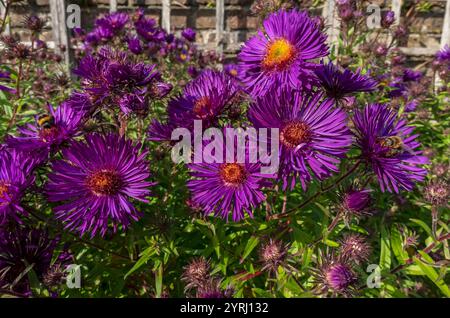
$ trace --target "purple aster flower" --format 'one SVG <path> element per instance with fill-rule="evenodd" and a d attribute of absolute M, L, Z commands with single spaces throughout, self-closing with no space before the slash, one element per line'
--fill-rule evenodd
<path fill-rule="evenodd" d="M 408 102 L 407 102 L 405 106 L 405 112 L 411 112 L 416 110 L 420 103 L 418 100 L 412 100 Z"/>
<path fill-rule="evenodd" d="M 404 82 L 413 81 L 419 81 L 423 76 L 422 72 L 418 71 L 415 71 L 411 69 L 405 69 L 403 75 L 403 80 Z"/>
<path fill-rule="evenodd" d="M 53 253 L 57 243 L 57 240 L 50 239 L 45 231 L 37 229 L 33 229 L 17 226 L 13 229 L 0 231 L 0 288 L 7 289 L 11 289 L 26 296 L 31 296 L 31 292 L 27 273 L 32 270 L 39 280 L 46 274 L 50 267 Z"/>
<path fill-rule="evenodd" d="M 389 84 L 390 91 L 388 92 L 388 96 L 391 98 L 400 97 L 405 95 L 407 87 L 406 86 L 400 79 L 396 79 Z"/>
<path fill-rule="evenodd" d="M 341 200 L 339 209 L 344 218 L 345 222 L 348 224 L 352 217 L 359 218 L 363 216 L 368 216 L 373 214 L 373 211 L 371 211 L 370 206 L 372 201 L 371 194 L 372 191 L 369 189 L 362 189 L 350 188 L 340 194 Z"/>
<path fill-rule="evenodd" d="M 63 103 L 54 110 L 52 106 L 48 105 L 49 113 L 35 118 L 35 123 L 26 125 L 19 128 L 20 135 L 16 137 L 9 136 L 7 140 L 8 146 L 25 152 L 35 154 L 45 159 L 51 151 L 58 149 L 63 143 L 69 140 L 74 136 L 78 134 L 83 123 L 84 113 L 71 108 L 69 104 Z"/>
<path fill-rule="evenodd" d="M 238 89 L 236 84 L 232 78 L 222 72 L 218 72 L 210 70 L 204 70 L 200 76 L 188 84 L 183 91 L 183 95 L 178 98 L 171 101 L 168 106 L 169 116 L 173 122 L 180 122 L 181 119 L 191 125 L 194 119 L 201 119 L 207 122 L 214 121 L 217 117 L 231 101 Z"/>
<path fill-rule="evenodd" d="M 157 25 L 155 20 L 150 18 L 150 19 L 145 18 L 145 16 L 140 16 L 134 23 L 135 28 L 138 35 L 139 35 L 143 38 L 148 41 L 152 41 L 154 40 L 154 36 L 157 30 Z"/>
<path fill-rule="evenodd" d="M 33 158 L 15 150 L 2 147 L 0 150 L 0 225 L 5 224 L 9 219 L 20 223 L 19 214 L 25 215 L 27 214 L 23 207 L 19 204 L 27 188 L 33 184 L 35 179 L 33 173 L 36 162 Z"/>
<path fill-rule="evenodd" d="M 320 180 L 330 176 L 334 172 L 338 172 L 339 159 L 344 156 L 351 144 L 351 134 L 346 125 L 346 113 L 341 109 L 333 108 L 333 101 L 329 99 L 321 101 L 323 94 L 317 94 L 309 98 L 302 97 L 300 93 L 287 90 L 282 90 L 277 92 L 271 92 L 256 100 L 249 110 L 249 119 L 256 128 L 279 128 L 280 152 L 280 163 L 279 176 L 283 181 L 283 187 L 294 189 L 297 177 L 305 190 L 313 175 Z"/>
<path fill-rule="evenodd" d="M 229 75 L 233 77 L 237 77 L 238 75 L 238 66 L 235 64 L 227 64 L 225 65 L 224 66 L 224 71 Z"/>
<path fill-rule="evenodd" d="M 137 94 L 141 98 L 146 94 L 151 92 L 151 88 L 154 82 L 160 80 L 161 76 L 159 72 L 155 69 L 155 65 L 151 65 L 143 63 L 135 63 L 129 60 L 125 52 L 114 51 L 109 48 L 102 48 L 96 57 L 88 55 L 81 60 L 78 67 L 74 72 L 82 78 L 82 84 L 92 103 L 96 105 L 102 105 L 108 107 L 119 104 L 119 100 L 126 94 Z"/>
<path fill-rule="evenodd" d="M 238 57 L 239 63 L 239 77 L 252 96 L 260 95 L 281 84 L 285 84 L 294 88 L 309 87 L 315 77 L 313 70 L 317 65 L 306 61 L 328 55 L 328 48 L 325 43 L 326 37 L 306 12 L 294 10 L 288 11 L 282 10 L 272 14 L 263 22 L 264 30 L 259 32 L 245 43 Z"/>
<path fill-rule="evenodd" d="M 134 146 L 131 141 L 112 134 L 106 136 L 92 134 L 86 136 L 84 142 L 72 142 L 71 147 L 63 150 L 63 160 L 55 161 L 52 165 L 53 172 L 49 174 L 49 181 L 46 187 L 46 192 L 50 202 L 62 202 L 54 210 L 58 219 L 66 223 L 65 228 L 78 232 L 82 235 L 89 231 L 92 238 L 99 232 L 103 237 L 108 229 L 108 224 L 112 222 L 114 233 L 119 225 L 126 229 L 132 220 L 137 221 L 141 215 L 132 204 L 131 199 L 148 202 L 146 198 L 150 193 L 148 189 L 153 183 L 146 181 L 149 175 L 148 163 L 145 159 L 147 152 L 139 153 L 140 145 Z"/>
<path fill-rule="evenodd" d="M 237 163 L 235 157 L 235 162 L 226 162 L 225 156 L 222 158 L 224 163 L 198 163 L 188 164 L 192 179 L 188 181 L 187 185 L 191 193 L 193 202 L 202 208 L 205 215 L 213 214 L 228 220 L 231 214 L 233 221 L 239 221 L 244 218 L 246 212 L 251 217 L 253 217 L 252 209 L 258 206 L 265 198 L 262 189 L 271 185 L 268 179 L 274 176 L 260 173 L 261 168 L 261 164 L 257 163 L 249 163 L 249 159 L 248 155 L 251 150 L 246 146 L 246 159 L 244 163 Z M 235 142 L 235 155 L 237 144 L 236 139 Z"/>
<path fill-rule="evenodd" d="M 62 104 L 62 105 L 66 105 L 65 107 L 71 108 L 75 113 L 84 114 L 84 116 L 91 114 L 94 109 L 89 95 L 86 93 L 78 91 L 74 91 Z"/>
<path fill-rule="evenodd" d="M 332 254 L 323 255 L 319 260 L 318 268 L 312 269 L 315 285 L 315 291 L 317 294 L 326 295 L 330 294 L 334 296 L 341 295 L 346 297 L 351 296 L 354 292 L 358 278 L 348 258 L 342 255 L 336 256 Z"/>
<path fill-rule="evenodd" d="M 129 19 L 128 14 L 118 12 L 114 12 L 102 18 L 96 20 L 96 28 L 99 32 L 98 34 L 103 38 L 108 39 L 122 31 L 127 23 Z"/>
<path fill-rule="evenodd" d="M 163 142 L 172 140 L 171 139 L 171 135 L 173 130 L 177 128 L 175 125 L 169 122 L 167 123 L 163 123 L 155 119 L 153 119 L 150 124 L 148 128 L 148 136 L 149 140 L 154 141 Z"/>
<path fill-rule="evenodd" d="M 418 166 L 428 163 L 428 159 L 424 156 L 419 155 L 423 152 L 416 150 L 421 144 L 415 139 L 419 136 L 417 134 L 411 135 L 415 127 L 408 126 L 405 119 L 397 118 L 397 114 L 384 105 L 373 104 L 367 106 L 361 111 L 355 113 L 353 120 L 356 131 L 357 143 L 362 152 L 362 158 L 370 165 L 377 176 L 382 191 L 397 192 L 402 188 L 408 191 L 412 190 L 415 183 L 423 180 L 426 174 L 426 170 Z"/>
<path fill-rule="evenodd" d="M 181 127 L 192 129 L 195 120 L 202 120 L 204 130 L 215 123 L 226 107 L 230 105 L 238 89 L 234 79 L 224 73 L 210 70 L 204 70 L 201 75 L 187 85 L 184 90 L 183 94 L 171 100 L 168 106 L 168 121 L 167 125 L 174 128 Z M 152 128 L 156 128 L 159 132 L 164 131 L 171 131 L 171 129 L 161 129 L 161 124 L 154 122 L 149 129 L 150 139 L 154 139 L 154 132 Z M 165 139 L 170 141 L 170 135 Z"/>
<path fill-rule="evenodd" d="M 339 101 L 344 97 L 357 92 L 366 92 L 375 90 L 377 86 L 377 82 L 371 78 L 360 74 L 359 70 L 354 73 L 347 69 L 341 70 L 331 62 L 327 64 L 323 64 L 314 71 L 319 81 L 320 86 L 326 91 L 327 97 L 334 99 L 335 101 Z"/>
<path fill-rule="evenodd" d="M 384 28 L 389 28 L 395 21 L 395 14 L 394 12 L 389 10 L 382 15 L 381 24 Z"/>
<path fill-rule="evenodd" d="M 196 33 L 193 29 L 189 28 L 187 28 L 183 30 L 181 34 L 187 40 L 191 42 L 193 42 L 195 41 Z"/>
<path fill-rule="evenodd" d="M 339 18 L 345 22 L 351 21 L 353 17 L 354 17 L 356 12 L 353 8 L 351 4 L 342 4 L 344 5 L 339 5 L 338 10 L 338 12 Z"/>
<path fill-rule="evenodd" d="M 188 66 L 187 71 L 187 72 L 192 78 L 196 78 L 197 77 L 199 73 L 196 67 L 194 66 Z"/>
<path fill-rule="evenodd" d="M 143 94 L 130 93 L 125 95 L 120 98 L 118 102 L 119 106 L 123 113 L 127 115 L 133 112 L 134 113 L 140 116 L 146 116 L 148 112 L 149 104 L 148 98 Z"/>
<path fill-rule="evenodd" d="M 142 53 L 143 52 L 143 48 L 139 39 L 140 38 L 135 37 L 131 37 L 133 38 L 128 39 L 127 43 L 128 45 L 128 49 L 133 53 L 137 55 Z"/>
<path fill-rule="evenodd" d="M 156 82 L 152 87 L 152 92 L 151 96 L 156 98 L 161 99 L 165 97 L 172 91 L 173 87 L 173 85 L 169 83 L 161 82 Z"/>
<path fill-rule="evenodd" d="M 436 59 L 440 61 L 450 61 L 450 47 L 447 43 L 441 50 L 436 53 Z"/>
<path fill-rule="evenodd" d="M 1 80 L 5 80 L 6 82 L 10 82 L 11 80 L 10 73 L 6 71 L 1 71 L 0 69 L 0 78 Z M 1 85 L 0 83 L 0 90 L 8 93 L 15 94 L 16 94 L 16 89 L 8 87 L 9 86 Z"/>

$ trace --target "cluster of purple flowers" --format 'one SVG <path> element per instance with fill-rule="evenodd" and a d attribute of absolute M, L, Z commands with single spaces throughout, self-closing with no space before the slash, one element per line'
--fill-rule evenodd
<path fill-rule="evenodd" d="M 130 52 L 138 59 L 149 59 L 157 62 L 161 62 L 167 58 L 175 62 L 187 65 L 188 74 L 192 77 L 196 76 L 199 69 L 203 69 L 208 65 L 220 60 L 221 57 L 213 52 L 205 52 L 198 50 L 195 44 L 196 33 L 193 29 L 189 28 L 184 29 L 178 37 L 157 25 L 156 19 L 146 16 L 144 9 L 139 9 L 134 14 L 130 15 L 120 12 L 113 13 L 97 19 L 95 23 L 95 28 L 89 32 L 79 28 L 74 30 L 74 43 L 76 55 L 81 57 L 87 54 L 93 54 L 105 45 Z"/>
<path fill-rule="evenodd" d="M 433 67 L 437 72 L 439 76 L 443 81 L 447 83 L 450 82 L 450 49 L 449 45 L 447 45 L 439 51 L 436 55 L 435 59 L 433 62 Z"/>
<path fill-rule="evenodd" d="M 259 32 L 245 43 L 238 57 L 238 64 L 227 64 L 222 71 L 208 69 L 198 72 L 205 64 L 187 70 L 193 78 L 178 95 L 170 98 L 167 103 L 167 118 L 164 122 L 150 116 L 150 104 L 168 97 L 173 87 L 156 65 L 139 62 L 138 55 L 159 53 L 161 57 L 173 53 L 181 63 L 197 55 L 194 44 L 195 31 L 186 28 L 178 39 L 160 28 L 140 10 L 133 17 L 123 13 L 114 13 L 98 19 L 92 32 L 76 31 L 87 52 L 73 72 L 81 78 L 81 88 L 55 108 L 48 104 L 48 113 L 36 117 L 34 122 L 18 128 L 18 134 L 8 137 L 0 149 L 0 226 L 21 222 L 21 217 L 27 215 L 27 207 L 21 204 L 26 191 L 36 186 L 34 172 L 48 163 L 49 170 L 43 191 L 53 208 L 55 218 L 63 223 L 68 230 L 93 237 L 126 228 L 143 216 L 137 201 L 147 203 L 150 195 L 150 165 L 147 159 L 147 149 L 125 137 L 126 121 L 131 115 L 137 115 L 139 120 L 149 119 L 148 139 L 152 141 L 170 141 L 172 130 L 183 127 L 193 131 L 195 119 L 203 122 L 203 129 L 215 126 L 227 127 L 231 124 L 228 112 L 237 107 L 240 111 L 248 100 L 247 117 L 238 120 L 256 128 L 279 128 L 279 169 L 276 175 L 261 174 L 261 162 L 194 163 L 187 165 L 191 178 L 187 183 L 193 205 L 207 215 L 213 214 L 227 220 L 240 221 L 248 215 L 252 217 L 266 198 L 264 190 L 281 183 L 284 190 L 293 191 L 299 182 L 304 192 L 313 181 L 321 182 L 340 173 L 342 161 L 352 148 L 356 148 L 358 165 L 363 163 L 368 173 L 376 175 L 381 190 L 390 192 L 411 191 L 416 183 L 424 180 L 427 171 L 421 166 L 429 162 L 419 149 L 418 136 L 402 117 L 388 105 L 374 104 L 348 109 L 347 104 L 356 104 L 357 94 L 378 90 L 378 82 L 360 70 L 354 71 L 324 60 L 330 53 L 320 23 L 305 12 L 295 10 L 281 10 L 268 16 Z M 38 236 L 35 232 L 28 230 L 11 238 L 0 232 L 0 251 L 18 250 L 22 253 L 0 253 L 0 287 L 5 286 L 24 269 L 16 265 L 18 257 L 33 258 L 38 274 L 42 276 L 49 271 L 50 261 L 56 243 L 42 234 L 41 241 L 33 245 Z M 339 256 L 327 256 L 322 259 L 316 278 L 318 289 L 346 295 L 357 279 L 350 260 L 356 263 L 366 261 L 371 251 L 362 237 L 353 236 L 345 238 Z M 220 286 L 220 280 L 210 276 L 208 262 L 201 260 L 186 268 L 185 279 L 190 287 L 195 286 L 199 297 L 222 297 L 227 294 Z M 370 215 L 370 188 L 346 189 L 339 207 L 348 216 Z M 403 69 L 401 74 L 392 81 L 390 96 L 409 98 L 423 75 L 410 69 Z M 271 242 L 263 252 L 267 268 L 273 271 L 286 261 L 287 247 Z M 104 131 L 93 133 L 86 127 L 88 121 L 99 121 L 110 115 L 117 124 L 118 132 Z M 351 1 L 338 1 L 341 19 L 358 16 Z M 446 48 L 438 54 L 439 67 L 448 64 L 450 51 Z M 391 25 L 394 17 L 389 12 L 383 17 L 384 25 Z M 19 291 L 28 292 L 26 285 L 19 284 Z M 9 74 L 1 73 L 0 78 L 8 80 Z M 246 145 L 246 154 L 255 150 Z M 0 90 L 11 91 L 7 86 L 0 86 Z M 127 31 L 132 24 L 134 33 Z"/>

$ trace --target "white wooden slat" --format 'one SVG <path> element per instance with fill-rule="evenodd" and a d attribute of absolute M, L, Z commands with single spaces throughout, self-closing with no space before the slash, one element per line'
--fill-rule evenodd
<path fill-rule="evenodd" d="M 0 1 L 0 16 L 3 20 L 3 18 L 5 15 L 6 8 L 3 1 Z M 10 27 L 10 23 L 8 22 L 6 22 L 4 28 L 4 33 L 6 34 L 10 34 L 11 32 Z M 9 18 L 7 17 L 6 17 L 4 18 Z"/>
<path fill-rule="evenodd" d="M 69 37 L 70 34 L 66 24 L 66 0 L 49 0 L 50 7 L 51 19 L 53 35 L 55 44 L 55 51 L 59 54 L 63 55 L 66 66 L 68 72 L 70 68 L 72 53 L 71 55 Z M 66 48 L 63 52 L 60 48 L 61 44 Z"/>
<path fill-rule="evenodd" d="M 162 28 L 169 32 L 171 31 L 170 26 L 171 28 L 170 21 L 171 9 L 170 4 L 170 0 L 162 0 L 162 5 L 161 20 L 161 24 Z"/>
<path fill-rule="evenodd" d="M 322 15 L 325 19 L 325 21 L 327 28 L 328 42 L 330 46 L 338 43 L 339 32 L 340 26 L 340 22 L 337 16 L 337 9 L 335 0 L 327 0 L 324 5 Z"/>
<path fill-rule="evenodd" d="M 117 10 L 117 0 L 110 0 L 110 4 L 109 6 L 111 14 L 112 12 L 116 12 Z"/>
<path fill-rule="evenodd" d="M 395 16 L 395 23 L 394 21 L 393 25 L 399 25 L 400 21 L 401 13 L 401 9 L 403 2 L 403 0 L 392 0 L 391 10 L 394 12 Z"/>
<path fill-rule="evenodd" d="M 216 40 L 217 50 L 220 52 L 224 51 L 223 50 L 223 46 L 224 26 L 224 17 L 225 11 L 224 0 L 216 0 Z"/>
<path fill-rule="evenodd" d="M 450 0 L 447 0 L 445 13 L 443 25 L 443 29 L 441 37 L 441 42 L 440 44 L 442 49 L 445 45 L 449 45 L 450 47 Z"/>

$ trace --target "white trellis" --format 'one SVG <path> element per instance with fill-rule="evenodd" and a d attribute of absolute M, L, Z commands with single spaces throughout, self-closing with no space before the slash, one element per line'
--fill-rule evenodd
<path fill-rule="evenodd" d="M 450 45 L 450 0 L 447 0 L 445 13 L 443 25 L 443 29 L 441 37 L 441 41 L 440 43 L 442 48 L 446 45 Z"/>
<path fill-rule="evenodd" d="M 224 34 L 224 19 L 225 11 L 224 0 L 216 0 L 216 38 L 217 50 L 220 52 L 224 51 L 223 50 Z"/>
<path fill-rule="evenodd" d="M 65 0 L 49 0 L 50 7 L 51 19 L 55 50 L 59 54 L 63 56 L 66 65 L 68 70 L 72 60 L 72 56 L 70 48 L 70 31 L 67 26 L 66 21 L 66 12 L 67 4 Z M 61 49 L 63 46 L 65 49 Z"/>
<path fill-rule="evenodd" d="M 170 0 L 162 0 L 161 20 L 161 24 L 162 28 L 169 32 L 171 31 L 170 27 L 171 27 L 170 21 L 171 11 L 171 7 Z"/>
<path fill-rule="evenodd" d="M 3 18 L 3 17 L 7 18 L 9 18 L 5 16 L 6 10 L 6 9 L 5 5 L 3 1 L 0 1 L 0 17 Z M 4 23 L 4 31 L 6 34 L 10 34 L 10 25 L 9 21 L 6 21 L 1 23 Z"/>
<path fill-rule="evenodd" d="M 110 12 L 116 12 L 117 10 L 117 0 L 110 0 L 109 4 L 110 3 L 109 9 L 110 7 Z"/>
<path fill-rule="evenodd" d="M 322 15 L 325 20 L 325 21 L 327 28 L 328 42 L 330 46 L 337 43 L 338 41 L 340 25 L 340 22 L 337 16 L 337 9 L 335 0 L 327 0 L 323 8 Z"/>
<path fill-rule="evenodd" d="M 53 30 L 55 42 L 55 46 L 58 50 L 58 45 L 62 44 L 68 47 L 69 41 L 69 33 L 65 25 L 65 0 L 50 0 Z M 336 0 L 326 0 L 323 9 L 322 15 L 327 21 L 329 40 L 330 44 L 336 43 L 338 38 L 339 30 L 339 20 L 337 17 L 337 12 Z M 216 26 L 216 46 L 218 51 L 223 51 L 224 39 L 226 34 L 225 29 L 225 7 L 224 0 L 215 0 Z M 441 41 L 441 48 L 450 43 L 450 0 L 439 0 L 443 2 L 446 1 L 446 6 Z M 161 26 L 168 31 L 171 31 L 171 0 L 161 0 Z M 399 48 L 408 55 L 431 55 L 435 53 L 437 49 L 427 48 L 406 48 Z M 392 0 L 391 7 L 395 14 L 396 18 L 395 24 L 399 24 L 401 15 L 401 11 L 403 0 Z M 118 10 L 118 0 L 110 0 L 110 11 L 114 12 Z M 64 53 L 66 62 L 70 62 L 70 55 L 68 51 Z"/>
<path fill-rule="evenodd" d="M 394 21 L 393 25 L 399 25 L 400 23 L 401 12 L 401 8 L 403 3 L 403 0 L 392 0 L 392 4 L 391 9 L 394 13 L 395 15 L 395 23 Z"/>

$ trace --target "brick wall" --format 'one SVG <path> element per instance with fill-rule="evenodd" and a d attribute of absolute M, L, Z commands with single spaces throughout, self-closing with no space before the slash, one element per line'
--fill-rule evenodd
<path fill-rule="evenodd" d="M 187 26 L 197 29 L 197 41 L 202 45 L 211 48 L 215 48 L 215 15 L 214 0 L 173 0 L 171 10 L 171 29 L 176 32 Z M 250 6 L 253 0 L 225 0 L 225 50 L 232 52 L 239 48 L 239 44 L 246 40 L 258 27 L 258 18 L 250 15 Z M 435 49 L 439 48 L 439 44 L 445 8 L 445 0 L 430 1 L 433 5 L 430 13 L 419 14 L 411 29 L 411 34 L 408 41 L 408 47 L 427 47 Z M 42 40 L 52 41 L 52 36 L 48 0 L 24 0 L 14 6 L 11 13 L 11 30 L 20 34 L 24 41 L 29 40 L 29 33 L 21 27 L 24 16 L 32 13 L 37 14 L 48 21 L 48 27 L 43 31 Z M 73 0 L 67 2 L 81 5 L 81 26 L 89 28 L 96 16 L 109 11 L 109 0 Z M 161 0 L 118 0 L 118 11 L 132 11 L 139 7 L 144 8 L 147 15 L 159 21 L 161 12 Z M 373 3 L 383 4 L 387 3 L 389 6 L 389 1 L 373 0 Z"/>

